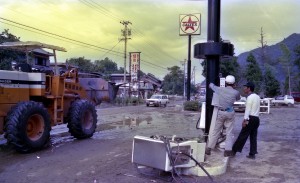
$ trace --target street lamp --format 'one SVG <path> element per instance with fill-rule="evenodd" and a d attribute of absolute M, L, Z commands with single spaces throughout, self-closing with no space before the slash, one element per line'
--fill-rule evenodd
<path fill-rule="evenodd" d="M 185 99 L 186 95 L 186 80 L 185 79 L 186 75 L 185 77 L 186 70 L 185 72 L 186 59 L 184 61 L 180 61 L 181 65 L 182 64 L 184 68 L 184 92 L 183 96 Z"/>

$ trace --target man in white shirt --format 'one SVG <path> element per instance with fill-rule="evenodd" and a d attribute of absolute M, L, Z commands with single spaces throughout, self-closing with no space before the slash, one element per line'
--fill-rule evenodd
<path fill-rule="evenodd" d="M 254 91 L 255 86 L 252 82 L 248 82 L 244 87 L 244 92 L 248 95 L 247 98 L 245 111 L 244 118 L 242 125 L 242 128 L 240 133 L 232 148 L 233 154 L 231 155 L 235 155 L 236 152 L 241 152 L 247 140 L 248 136 L 250 136 L 250 150 L 249 154 L 246 158 L 255 159 L 255 154 L 257 154 L 257 134 L 258 128 L 260 124 L 259 114 L 260 108 L 260 98 L 257 94 L 253 93 Z"/>

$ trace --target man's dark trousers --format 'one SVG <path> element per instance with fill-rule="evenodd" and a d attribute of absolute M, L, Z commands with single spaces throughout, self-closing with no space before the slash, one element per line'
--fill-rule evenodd
<path fill-rule="evenodd" d="M 246 142 L 249 135 L 250 135 L 250 151 L 249 155 L 253 155 L 257 154 L 257 131 L 260 124 L 260 121 L 258 117 L 254 116 L 249 116 L 249 121 L 247 126 L 243 127 L 238 137 L 233 146 L 232 150 L 235 152 L 241 152 Z"/>

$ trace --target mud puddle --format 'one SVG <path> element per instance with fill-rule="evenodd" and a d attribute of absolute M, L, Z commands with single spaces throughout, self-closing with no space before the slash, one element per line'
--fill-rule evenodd
<path fill-rule="evenodd" d="M 153 123 L 153 118 L 150 116 L 146 116 L 148 117 L 124 117 L 123 120 L 109 123 L 103 124 L 98 125 L 97 130 L 98 131 L 112 130 L 125 129 L 133 129 L 139 127 L 144 127 Z"/>

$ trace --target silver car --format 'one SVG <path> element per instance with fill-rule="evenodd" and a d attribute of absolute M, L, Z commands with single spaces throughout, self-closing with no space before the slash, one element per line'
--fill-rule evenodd
<path fill-rule="evenodd" d="M 146 105 L 147 107 L 152 105 L 153 106 L 165 106 L 166 108 L 168 101 L 169 103 L 168 96 L 166 95 L 152 95 L 151 98 L 147 99 L 146 101 Z"/>

